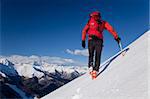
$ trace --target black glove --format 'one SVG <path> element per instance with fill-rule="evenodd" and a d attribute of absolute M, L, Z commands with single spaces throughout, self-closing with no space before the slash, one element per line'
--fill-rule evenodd
<path fill-rule="evenodd" d="M 120 43 L 121 39 L 120 37 L 114 39 L 116 40 L 118 44 Z"/>
<path fill-rule="evenodd" d="M 85 48 L 86 44 L 85 45 L 85 41 L 82 41 L 82 47 Z"/>

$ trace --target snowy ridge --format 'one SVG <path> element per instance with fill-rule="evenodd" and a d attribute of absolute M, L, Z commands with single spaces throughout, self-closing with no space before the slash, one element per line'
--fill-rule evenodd
<path fill-rule="evenodd" d="M 7 61 L 9 60 L 5 58 L 1 58 L 0 61 L 0 63 L 4 65 L 10 66 L 14 65 L 9 61 Z"/>
<path fill-rule="evenodd" d="M 28 56 L 13 55 L 8 57 L 4 56 L 1 56 L 0 59 L 0 63 L 3 64 L 3 67 L 7 66 L 8 68 L 8 65 L 11 69 L 12 68 L 17 71 L 20 76 L 30 77 L 29 78 L 33 77 L 33 75 L 39 77 L 39 78 L 43 76 L 44 74 L 34 69 L 37 68 L 43 70 L 41 71 L 46 71 L 50 73 L 54 73 L 55 71 L 56 70 L 60 72 L 72 73 L 72 72 L 77 71 L 82 74 L 85 73 L 85 72 L 87 68 L 86 68 L 82 66 L 78 66 L 78 64 L 75 65 L 75 64 L 72 66 L 73 61 L 70 59 L 61 59 L 57 57 L 51 57 L 45 56 L 41 57 L 33 55 L 28 57 Z M 66 63 L 66 64 L 63 63 L 67 62 Z"/>
<path fill-rule="evenodd" d="M 35 61 L 39 63 L 40 64 L 45 63 L 52 64 L 56 64 L 60 66 L 82 66 L 86 64 L 81 63 L 78 61 L 68 58 L 55 57 L 47 56 L 35 56 L 37 55 L 27 56 L 16 55 L 12 55 L 10 56 L 0 56 L 0 58 L 5 58 L 14 63 L 15 64 L 33 64 Z"/>
<path fill-rule="evenodd" d="M 147 52 L 150 52 L 150 49 L 148 49 L 148 39 L 150 32 L 150 31 L 148 31 L 145 33 L 135 41 L 128 46 L 126 47 L 130 49 L 126 52 L 125 56 L 120 55 L 116 57 L 103 67 L 107 66 L 103 72 L 98 76 L 96 80 L 93 80 L 90 78 L 88 73 L 72 81 L 49 94 L 43 97 L 42 99 L 51 99 L 49 98 L 56 99 L 149 99 L 148 92 L 149 91 L 148 86 L 148 57 Z"/>
<path fill-rule="evenodd" d="M 28 57 L 24 56 L 15 55 L 15 56 L 6 57 L 4 56 L 0 56 L 0 84 L 1 82 L 0 86 L 3 90 L 1 92 L 1 97 L 6 98 L 23 98 L 27 99 L 35 97 L 34 96 L 39 98 L 58 88 L 63 85 L 80 76 L 85 73 L 86 69 L 85 67 L 75 66 L 61 66 L 60 64 L 54 63 L 56 64 L 46 62 L 46 61 L 39 59 L 39 57 L 35 56 Z"/>
<path fill-rule="evenodd" d="M 15 70 L 14 65 L 14 64 L 7 60 L 8 59 L 2 58 L 0 60 L 0 72 L 3 72 L 1 74 L 5 75 L 3 74 L 8 75 L 14 76 L 18 75 L 18 72 Z"/>

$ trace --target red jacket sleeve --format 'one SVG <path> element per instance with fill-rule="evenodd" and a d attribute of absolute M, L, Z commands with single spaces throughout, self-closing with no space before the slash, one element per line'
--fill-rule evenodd
<path fill-rule="evenodd" d="M 83 28 L 82 33 L 82 41 L 85 41 L 86 39 L 86 35 L 88 28 L 89 30 L 89 25 L 87 23 L 86 26 Z"/>
<path fill-rule="evenodd" d="M 116 32 L 113 28 L 109 23 L 105 21 L 105 25 L 104 25 L 106 30 L 107 30 L 112 34 L 114 38 L 118 38 L 118 36 Z"/>

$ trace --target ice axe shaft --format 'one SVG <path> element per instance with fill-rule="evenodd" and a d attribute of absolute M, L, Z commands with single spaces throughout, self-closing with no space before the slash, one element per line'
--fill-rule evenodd
<path fill-rule="evenodd" d="M 120 50 L 122 53 L 122 57 L 123 56 L 126 54 L 123 52 L 121 51 L 123 51 L 122 44 L 120 40 L 119 45 Z"/>
<path fill-rule="evenodd" d="M 120 51 L 122 51 L 123 50 L 121 41 L 120 40 L 119 45 Z"/>

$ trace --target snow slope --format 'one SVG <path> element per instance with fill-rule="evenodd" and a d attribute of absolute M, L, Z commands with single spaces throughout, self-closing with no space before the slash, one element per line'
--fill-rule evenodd
<path fill-rule="evenodd" d="M 120 55 L 114 58 L 113 59 L 113 60 L 102 66 L 100 71 L 103 71 L 97 78 L 98 79 L 93 80 L 90 78 L 88 73 L 80 77 L 61 87 L 55 91 L 43 97 L 42 99 L 146 99 L 150 98 L 148 95 L 148 51 L 150 51 L 150 49 L 148 49 L 148 38 L 150 34 L 150 31 L 149 31 L 145 33 L 135 41 L 128 46 L 129 50 L 126 52 L 125 56 Z M 106 69 L 104 71 L 102 69 Z M 107 67 L 107 68 L 104 67 L 108 66 Z"/>

